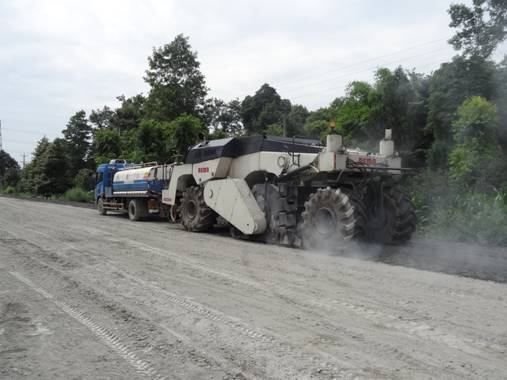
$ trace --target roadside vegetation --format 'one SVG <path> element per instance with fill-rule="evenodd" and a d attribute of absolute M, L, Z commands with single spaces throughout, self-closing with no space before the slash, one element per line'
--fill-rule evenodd
<path fill-rule="evenodd" d="M 204 76 L 200 70 L 200 64 L 186 37 L 180 34 L 171 42 L 152 51 L 144 78 L 150 89 L 148 93 L 130 97 L 118 96 L 118 108 L 103 107 L 87 114 L 81 109 L 70 118 L 60 138 L 50 141 L 44 136 L 35 148 L 32 161 L 23 169 L 5 152 L 0 152 L 0 187 L 3 193 L 52 197 L 83 201 L 93 201 L 94 171 L 97 165 L 118 157 L 134 162 L 170 162 L 182 159 L 188 146 L 198 141 L 200 133 L 210 138 L 262 133 L 280 135 L 286 130 L 288 136 L 298 135 L 323 140 L 328 132 L 329 122 L 334 121 L 346 144 L 374 149 L 388 127 L 393 130 L 393 137 L 406 166 L 416 168 L 419 172 L 407 179 L 413 199 L 418 209 L 420 234 L 465 241 L 507 245 L 507 56 L 498 62 L 491 57 L 506 37 L 507 3 L 494 0 L 473 0 L 472 7 L 454 3 L 449 9 L 450 25 L 456 32 L 450 42 L 458 52 L 451 61 L 442 63 L 437 70 L 429 74 L 418 73 L 400 66 L 394 70 L 379 68 L 372 83 L 351 80 L 344 96 L 336 98 L 326 107 L 311 111 L 304 106 L 282 98 L 274 87 L 264 83 L 253 95 L 229 101 L 209 97 Z"/>

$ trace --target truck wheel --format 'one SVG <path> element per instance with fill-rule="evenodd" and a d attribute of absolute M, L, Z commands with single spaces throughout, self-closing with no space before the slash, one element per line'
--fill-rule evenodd
<path fill-rule="evenodd" d="M 305 209 L 302 215 L 303 221 L 299 228 L 304 248 L 311 248 L 335 250 L 354 237 L 355 229 L 354 208 L 348 196 L 338 189 L 326 188 L 328 189 L 320 189 L 311 195 L 305 203 Z"/>
<path fill-rule="evenodd" d="M 100 215 L 105 215 L 107 214 L 107 210 L 104 207 L 103 200 L 102 198 L 98 198 L 97 203 L 97 209 Z"/>
<path fill-rule="evenodd" d="M 147 213 L 147 206 L 145 201 L 141 199 L 131 199 L 128 205 L 128 211 L 129 219 L 133 221 L 138 221 L 145 217 Z"/>
<path fill-rule="evenodd" d="M 205 203 L 203 195 L 203 188 L 198 186 L 193 186 L 184 191 L 181 200 L 180 210 L 181 223 L 187 231 L 198 232 L 209 231 L 216 222 L 216 213 L 209 207 Z"/>
<path fill-rule="evenodd" d="M 385 244 L 401 244 L 407 242 L 412 236 L 416 229 L 416 220 L 415 209 L 409 198 L 405 195 L 405 191 L 399 186 L 384 189 L 383 202 L 383 208 L 377 207 L 372 207 L 368 217 L 367 236 L 368 240 Z"/>

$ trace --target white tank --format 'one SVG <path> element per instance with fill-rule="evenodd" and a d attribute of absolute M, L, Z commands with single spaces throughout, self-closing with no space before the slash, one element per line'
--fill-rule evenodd
<path fill-rule="evenodd" d="M 155 166 L 151 167 L 147 167 L 128 169 L 121 170 L 115 173 L 113 181 L 114 182 L 132 183 L 136 181 L 142 180 L 155 179 L 153 178 L 149 178 L 153 177 Z M 150 177 L 150 172 L 152 175 Z"/>
<path fill-rule="evenodd" d="M 328 134 L 326 138 L 326 143 L 327 151 L 337 153 L 342 147 L 342 136 L 338 134 Z"/>

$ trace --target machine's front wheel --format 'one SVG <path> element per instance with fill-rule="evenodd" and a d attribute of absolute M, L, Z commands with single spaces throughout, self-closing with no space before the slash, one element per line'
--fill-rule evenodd
<path fill-rule="evenodd" d="M 179 209 L 182 224 L 187 231 L 198 232 L 209 231 L 216 222 L 216 213 L 205 203 L 203 193 L 203 188 L 199 186 L 194 186 L 185 190 L 182 195 L 180 209 Z"/>
<path fill-rule="evenodd" d="M 97 203 L 97 209 L 100 215 L 105 215 L 107 214 L 107 210 L 104 207 L 103 200 L 102 198 L 98 198 Z"/>
<path fill-rule="evenodd" d="M 305 203 L 305 209 L 302 215 L 303 221 L 299 228 L 304 247 L 329 250 L 334 250 L 343 247 L 344 243 L 352 239 L 355 233 L 355 229 L 354 208 L 348 196 L 338 189 L 326 188 L 328 189 L 320 189 L 311 195 Z"/>
<path fill-rule="evenodd" d="M 147 213 L 147 206 L 143 199 L 131 199 L 128 204 L 128 211 L 129 219 L 133 221 L 138 221 L 142 219 Z"/>

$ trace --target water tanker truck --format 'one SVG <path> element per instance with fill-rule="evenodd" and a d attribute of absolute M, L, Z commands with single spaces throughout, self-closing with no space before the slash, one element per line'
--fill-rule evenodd
<path fill-rule="evenodd" d="M 118 211 L 127 212 L 131 220 L 136 221 L 146 217 L 151 214 L 166 216 L 166 212 L 168 208 L 161 203 L 161 197 L 162 191 L 167 185 L 166 174 L 167 166 L 155 163 L 139 164 L 130 164 L 123 160 L 113 160 L 106 164 L 102 164 L 97 168 L 96 177 L 95 196 L 97 208 L 100 214 L 104 215 L 109 211 Z"/>
<path fill-rule="evenodd" d="M 211 231 L 219 218 L 229 224 L 232 237 L 298 247 L 336 249 L 351 239 L 389 244 L 400 244 L 409 240 L 417 227 L 414 207 L 401 185 L 402 173 L 401 159 L 395 151 L 390 130 L 386 130 L 385 138 L 380 141 L 378 154 L 345 148 L 341 136 L 335 133 L 328 134 L 325 147 L 314 140 L 266 136 L 233 137 L 202 142 L 190 148 L 183 163 L 152 167 L 143 174 L 160 186 L 142 203 L 142 216 L 146 213 L 146 204 L 153 200 L 153 209 L 171 216 L 172 220 L 180 223 L 190 232 Z M 117 174 L 134 169 L 122 168 L 115 175 L 109 195 L 96 199 L 99 212 L 116 207 L 130 211 L 130 204 L 138 206 L 128 189 L 118 187 L 124 175 L 118 177 L 118 186 L 114 184 Z M 111 202 L 110 199 L 120 195 L 127 191 L 125 195 Z"/>

